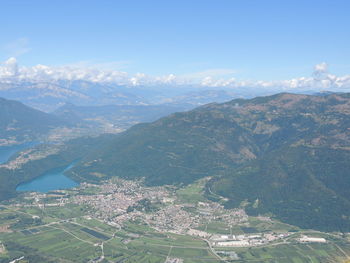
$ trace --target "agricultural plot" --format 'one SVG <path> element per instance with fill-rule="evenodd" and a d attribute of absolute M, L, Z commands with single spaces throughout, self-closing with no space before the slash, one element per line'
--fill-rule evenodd
<path fill-rule="evenodd" d="M 207 248 L 201 248 L 203 249 L 197 248 L 183 248 L 173 247 L 170 254 L 171 257 L 181 258 L 185 260 L 185 262 L 220 262 L 214 254 Z"/>
<path fill-rule="evenodd" d="M 68 204 L 62 207 L 45 207 L 45 209 L 43 209 L 43 212 L 46 217 L 48 217 L 66 220 L 67 219 L 79 217 L 83 216 L 88 208 L 83 206 L 80 206 L 72 204 Z"/>
<path fill-rule="evenodd" d="M 105 235 L 100 232 L 98 232 L 94 230 L 84 227 L 80 229 L 80 230 L 85 232 L 99 239 L 106 240 L 110 239 L 111 238 Z"/>
<path fill-rule="evenodd" d="M 280 222 L 276 220 L 271 221 L 267 220 L 265 221 L 260 219 L 256 217 L 249 217 L 249 225 L 257 229 L 261 232 L 271 231 L 278 232 L 293 232 L 300 231 L 300 228 Z"/>
<path fill-rule="evenodd" d="M 88 261 L 134 263 L 165 263 L 167 258 L 179 258 L 185 263 L 200 263 L 208 262 L 212 263 L 235 262 L 239 263 L 248 262 L 273 263 L 307 263 L 340 262 L 350 255 L 350 245 L 346 240 L 346 236 L 329 233 L 303 230 L 268 218 L 258 217 L 247 217 L 243 212 L 242 221 L 232 221 L 226 219 L 231 217 L 235 218 L 235 214 L 227 212 L 223 208 L 217 209 L 215 205 L 207 205 L 209 201 L 203 195 L 205 180 L 201 180 L 178 190 L 172 189 L 166 205 L 177 205 L 186 204 L 181 208 L 192 216 L 206 219 L 199 222 L 195 228 L 217 236 L 224 235 L 253 235 L 257 233 L 262 236 L 266 233 L 289 234 L 283 239 L 277 239 L 261 246 L 240 248 L 234 247 L 220 247 L 213 243 L 209 246 L 210 236 L 206 240 L 198 236 L 189 236 L 186 227 L 184 231 L 172 230 L 155 230 L 157 226 L 153 225 L 139 217 L 130 218 L 120 225 L 113 224 L 105 218 L 95 217 L 95 211 L 82 204 L 72 204 L 68 202 L 62 206 L 28 206 L 9 206 L 0 210 L 0 226 L 9 227 L 10 232 L 0 232 L 0 243 L 4 244 L 4 252 L 0 254 L 0 263 L 7 262 L 25 255 L 30 262 L 90 262 Z M 328 242 L 324 244 L 301 244 L 296 241 L 303 235 L 325 238 Z M 176 212 L 165 218 L 170 221 L 177 216 Z M 207 216 L 212 211 L 212 217 Z M 98 190 L 93 189 L 93 194 Z"/>
<path fill-rule="evenodd" d="M 61 258 L 69 260 L 75 262 L 87 262 L 84 260 L 94 258 L 100 254 L 99 248 L 77 239 L 73 236 L 59 229 L 52 228 L 45 231 L 40 231 L 36 233 L 25 233 L 19 232 L 9 235 L 3 239 L 5 246 L 9 242 L 15 241 L 20 250 L 18 251 L 13 251 L 9 254 L 13 254 L 26 256 L 26 251 L 23 251 L 23 247 L 29 248 L 34 251 L 38 254 L 46 256 L 49 258 Z"/>
<path fill-rule="evenodd" d="M 342 262 L 346 259 L 350 246 L 347 244 L 313 244 L 288 244 L 265 247 L 239 248 L 220 248 L 221 251 L 234 251 L 238 255 L 239 259 L 234 261 L 238 263 L 249 262 L 274 263 L 272 262 L 285 263 L 319 263 Z"/>
<path fill-rule="evenodd" d="M 215 256 L 210 252 L 208 247 L 205 242 L 191 237 L 171 234 L 157 237 L 149 235 L 145 236 L 134 237 L 126 235 L 122 236 L 118 236 L 121 233 L 117 233 L 117 238 L 107 241 L 104 245 L 104 251 L 107 258 L 116 262 L 125 260 L 125 262 L 164 262 L 167 256 L 182 258 L 185 263 L 200 262 L 212 262 L 214 263 L 219 262 Z"/>
<path fill-rule="evenodd" d="M 107 233 L 105 234 L 112 235 L 117 231 L 116 228 L 109 225 L 107 225 L 107 224 L 95 219 L 87 219 L 83 217 L 82 218 L 78 218 L 74 219 L 74 222 L 96 230 L 100 232 Z"/>
<path fill-rule="evenodd" d="M 203 180 L 200 180 L 195 183 L 189 185 L 176 191 L 176 195 L 177 195 L 179 201 L 183 203 L 193 203 L 204 202 L 208 200 L 203 196 L 206 180 L 202 179 Z"/>

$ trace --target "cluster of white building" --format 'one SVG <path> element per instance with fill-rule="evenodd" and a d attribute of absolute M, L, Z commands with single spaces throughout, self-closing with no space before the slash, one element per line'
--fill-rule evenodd
<path fill-rule="evenodd" d="M 265 233 L 263 234 L 241 235 L 234 236 L 236 235 L 213 235 L 210 239 L 213 246 L 222 247 L 246 247 L 263 245 L 277 240 L 281 240 L 291 235 L 288 233 Z M 300 238 L 296 239 L 297 242 L 304 243 L 325 243 L 328 241 L 324 238 L 318 237 L 309 237 L 304 235 Z"/>
<path fill-rule="evenodd" d="M 183 263 L 183 259 L 179 258 L 177 258 L 167 257 L 165 263 Z"/>
<path fill-rule="evenodd" d="M 325 243 L 327 242 L 325 238 L 315 237 L 309 237 L 305 235 L 303 236 L 298 240 L 302 243 Z"/>
<path fill-rule="evenodd" d="M 287 237 L 291 234 L 287 233 L 264 233 L 266 234 L 262 234 L 240 235 L 214 235 L 211 237 L 211 241 L 213 246 L 222 247 L 245 247 L 256 246 L 266 244 L 273 241 Z"/>

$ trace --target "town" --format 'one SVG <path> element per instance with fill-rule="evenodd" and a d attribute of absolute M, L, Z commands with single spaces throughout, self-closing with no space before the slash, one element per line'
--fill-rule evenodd
<path fill-rule="evenodd" d="M 82 183 L 78 188 L 69 190 L 58 190 L 52 193 L 28 193 L 25 198 L 31 202 L 17 206 L 33 206 L 41 208 L 58 206 L 63 207 L 68 204 L 84 205 L 89 207 L 85 219 L 96 219 L 118 229 L 122 229 L 125 222 L 141 222 L 161 233 L 170 233 L 193 236 L 207 241 L 213 247 L 221 248 L 226 247 L 248 247 L 261 246 L 276 242 L 285 242 L 291 233 L 271 232 L 244 234 L 235 234 L 231 233 L 221 234 L 206 231 L 207 226 L 212 223 L 219 222 L 231 228 L 235 226 L 249 227 L 249 218 L 243 209 L 225 209 L 221 204 L 212 201 L 182 202 L 178 198 L 175 187 L 166 186 L 150 187 L 144 186 L 142 181 L 132 181 L 116 178 L 100 184 Z M 304 236 L 293 241 L 303 243 L 311 242 L 318 243 L 325 243 L 327 239 Z M 263 221 L 272 221 L 267 217 L 258 217 Z M 93 193 L 86 194 L 91 188 Z"/>

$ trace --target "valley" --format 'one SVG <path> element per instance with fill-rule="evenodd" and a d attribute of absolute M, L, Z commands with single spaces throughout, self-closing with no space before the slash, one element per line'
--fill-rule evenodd
<path fill-rule="evenodd" d="M 207 200 L 204 187 L 209 178 L 205 178 L 185 187 L 164 186 L 160 187 L 146 187 L 142 182 L 115 179 L 97 184 L 84 184 L 73 189 L 39 193 L 28 192 L 8 202 L 3 203 L 0 208 L 0 240 L 3 247 L 0 257 L 0 262 L 18 258 L 25 260 L 40 262 L 174 262 L 180 263 L 213 262 L 296 262 L 339 262 L 349 257 L 350 249 L 349 236 L 337 232 L 329 233 L 303 229 L 282 223 L 270 217 L 250 217 L 241 209 L 224 210 L 221 204 Z"/>
<path fill-rule="evenodd" d="M 92 0 L 56 1 L 34 0 L 1 0 L 0 69 L 0 263 L 350 263 L 350 30 L 350 0 L 246 1 L 242 0 L 198 1 L 179 0 L 173 1 L 156 0 L 140 1 Z"/>
<path fill-rule="evenodd" d="M 171 114 L 154 122 L 138 124 L 122 132 L 102 134 L 91 126 L 62 126 L 51 127 L 31 138 L 42 138 L 41 143 L 15 153 L 0 165 L 0 262 L 138 262 L 185 263 L 208 262 L 342 262 L 350 257 L 349 178 L 349 94 L 331 94 L 324 96 L 310 96 L 281 93 L 277 95 L 246 100 L 240 99 L 220 104 L 209 104 L 190 111 Z"/>

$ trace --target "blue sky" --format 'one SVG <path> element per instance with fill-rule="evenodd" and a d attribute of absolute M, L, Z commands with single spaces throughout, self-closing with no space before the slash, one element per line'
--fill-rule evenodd
<path fill-rule="evenodd" d="M 335 75 L 345 75 L 350 73 L 350 0 L 281 0 L 277 1 L 263 0 L 214 0 L 138 1 L 78 0 L 72 1 L 2 0 L 0 4 L 0 60 L 4 61 L 9 57 L 16 57 L 21 65 L 30 66 L 41 64 L 55 66 L 71 64 L 78 65 L 91 65 L 125 71 L 132 74 L 139 72 L 154 76 L 170 74 L 183 75 L 193 75 L 205 73 L 216 75 L 227 75 L 244 80 L 280 80 L 311 75 L 314 65 L 325 61 Z"/>

